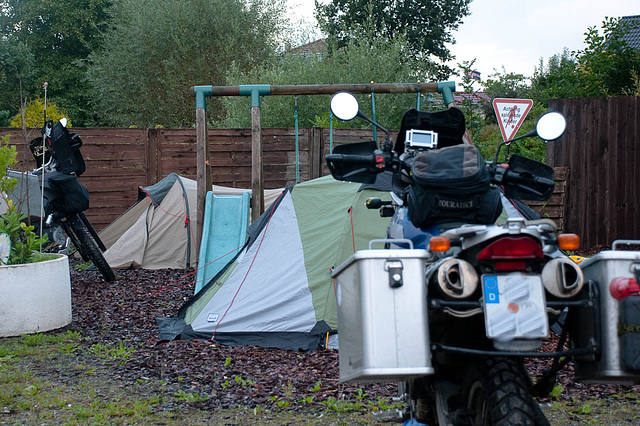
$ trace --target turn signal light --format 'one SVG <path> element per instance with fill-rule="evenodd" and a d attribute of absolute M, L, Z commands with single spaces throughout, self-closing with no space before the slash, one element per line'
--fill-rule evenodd
<path fill-rule="evenodd" d="M 580 245 L 580 237 L 576 234 L 560 234 L 558 237 L 558 245 L 561 250 L 577 250 Z"/>
<path fill-rule="evenodd" d="M 635 279 L 631 278 L 617 277 L 611 281 L 609 288 L 610 294 L 617 300 L 621 300 L 631 295 L 638 295 L 640 292 L 640 287 Z"/>
<path fill-rule="evenodd" d="M 429 241 L 430 250 L 433 252 L 445 252 L 449 250 L 451 246 L 451 242 L 448 238 L 444 237 L 434 236 Z"/>

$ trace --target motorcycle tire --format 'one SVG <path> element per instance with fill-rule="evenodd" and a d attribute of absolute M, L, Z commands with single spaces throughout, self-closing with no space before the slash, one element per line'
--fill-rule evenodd
<path fill-rule="evenodd" d="M 468 378 L 463 389 L 463 401 L 466 401 L 466 407 L 471 417 L 472 424 L 495 425 L 550 425 L 539 406 L 530 394 L 531 380 L 527 374 L 522 361 L 508 358 L 488 358 L 470 368 Z"/>
<path fill-rule="evenodd" d="M 80 246 L 78 248 L 84 256 L 88 257 L 101 273 L 105 281 L 109 282 L 115 280 L 115 274 L 99 250 L 79 217 L 76 215 L 68 219 L 70 227 L 74 234 Z"/>

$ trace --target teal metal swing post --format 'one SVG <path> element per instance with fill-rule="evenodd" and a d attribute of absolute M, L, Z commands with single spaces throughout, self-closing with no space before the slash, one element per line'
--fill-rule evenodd
<path fill-rule="evenodd" d="M 264 212 L 264 194 L 262 168 L 262 159 L 260 111 L 260 96 L 275 95 L 332 95 L 340 91 L 346 91 L 356 94 L 371 94 L 373 99 L 373 93 L 411 93 L 438 92 L 443 95 L 444 103 L 448 106 L 454 103 L 455 81 L 442 83 L 411 83 L 347 84 L 305 85 L 270 85 L 266 84 L 254 85 L 226 86 L 195 86 L 191 88 L 191 93 L 196 97 L 196 122 L 198 198 L 197 202 L 198 214 L 198 226 L 196 238 L 197 247 L 199 247 L 202 231 L 206 193 L 212 186 L 211 172 L 209 158 L 206 111 L 206 98 L 213 96 L 249 96 L 251 100 L 252 134 L 252 194 L 251 201 L 252 213 L 252 221 Z"/>

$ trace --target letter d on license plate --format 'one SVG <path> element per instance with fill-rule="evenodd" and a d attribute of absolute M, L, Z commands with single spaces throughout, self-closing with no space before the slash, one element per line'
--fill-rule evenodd
<path fill-rule="evenodd" d="M 517 338 L 544 338 L 548 336 L 548 322 L 543 288 L 541 278 L 537 275 L 526 274 L 518 272 L 506 274 L 482 275 L 482 285 L 484 304 L 486 333 L 489 338 L 505 341 Z"/>

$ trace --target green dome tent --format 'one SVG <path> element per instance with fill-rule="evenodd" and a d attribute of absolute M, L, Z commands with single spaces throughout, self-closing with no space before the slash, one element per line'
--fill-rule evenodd
<path fill-rule="evenodd" d="M 337 331 L 337 310 L 334 285 L 330 276 L 331 270 L 339 265 L 357 250 L 366 249 L 370 240 L 384 238 L 389 219 L 380 217 L 378 210 L 368 210 L 363 203 L 370 197 L 390 198 L 388 190 L 364 189 L 361 184 L 342 182 L 327 176 L 286 188 L 272 205 L 249 229 L 249 240 L 240 253 L 209 281 L 207 285 L 181 308 L 176 318 L 158 318 L 159 340 L 204 338 L 231 345 L 253 345 L 298 350 L 313 350 L 326 344 Z"/>

